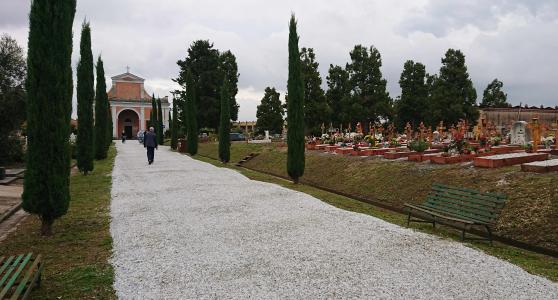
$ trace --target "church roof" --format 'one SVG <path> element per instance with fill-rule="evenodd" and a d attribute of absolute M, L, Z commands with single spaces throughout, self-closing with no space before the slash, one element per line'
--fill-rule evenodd
<path fill-rule="evenodd" d="M 125 73 L 111 77 L 112 80 L 114 81 L 118 81 L 137 82 L 144 82 L 145 79 L 131 73 L 127 72 Z"/>

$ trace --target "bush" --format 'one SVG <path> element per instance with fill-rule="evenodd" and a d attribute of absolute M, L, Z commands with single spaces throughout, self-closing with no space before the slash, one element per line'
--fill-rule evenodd
<path fill-rule="evenodd" d="M 414 140 L 409 143 L 408 148 L 413 151 L 419 152 L 423 152 L 429 148 L 429 146 L 427 142 L 421 139 L 417 140 Z"/>

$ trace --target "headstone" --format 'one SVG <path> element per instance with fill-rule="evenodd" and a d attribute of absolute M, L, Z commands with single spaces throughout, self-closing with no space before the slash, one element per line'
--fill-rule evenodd
<path fill-rule="evenodd" d="M 511 136 L 511 144 L 518 145 L 524 145 L 530 142 L 531 140 L 531 133 L 528 127 L 528 126 L 527 122 L 523 121 L 517 121 L 512 125 Z"/>
<path fill-rule="evenodd" d="M 270 139 L 269 132 L 269 130 L 265 130 L 265 138 L 266 140 Z"/>

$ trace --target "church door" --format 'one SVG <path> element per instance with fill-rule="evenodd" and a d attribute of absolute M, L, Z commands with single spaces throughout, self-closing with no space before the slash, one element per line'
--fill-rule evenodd
<path fill-rule="evenodd" d="M 128 139 L 132 138 L 132 123 L 130 119 L 125 119 L 124 126 L 124 130 L 125 134 Z"/>

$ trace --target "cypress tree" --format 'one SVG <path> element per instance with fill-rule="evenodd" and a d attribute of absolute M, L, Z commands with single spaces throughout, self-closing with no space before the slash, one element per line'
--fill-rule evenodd
<path fill-rule="evenodd" d="M 76 142 L 77 148 L 77 163 L 78 169 L 86 175 L 93 170 L 94 150 L 93 121 L 93 101 L 95 96 L 94 91 L 93 57 L 91 49 L 91 30 L 88 22 L 84 22 L 82 26 L 82 32 L 80 44 L 80 60 L 77 67 L 77 97 L 78 133 Z"/>
<path fill-rule="evenodd" d="M 157 136 L 159 145 L 163 145 L 164 143 L 163 123 L 163 118 L 161 100 L 160 98 L 158 99 L 157 100 Z"/>
<path fill-rule="evenodd" d="M 297 184 L 300 177 L 304 174 L 305 162 L 304 117 L 304 84 L 301 71 L 301 64 L 298 43 L 299 38 L 296 29 L 297 23 L 293 14 L 290 21 L 289 36 L 289 67 L 288 84 L 287 88 L 288 92 L 288 100 L 287 119 L 288 129 L 287 136 L 288 148 L 287 167 L 288 175 L 292 178 L 294 183 Z"/>
<path fill-rule="evenodd" d="M 219 156 L 220 160 L 224 163 L 228 163 L 230 159 L 230 105 L 229 101 L 230 95 L 230 86 L 229 82 L 227 78 L 225 78 L 221 87 L 220 100 L 221 104 L 220 111 L 219 140 Z"/>
<path fill-rule="evenodd" d="M 150 115 L 150 127 L 154 127 L 155 130 L 153 131 L 157 134 L 158 133 L 157 128 L 157 119 L 156 121 L 157 115 L 157 107 L 155 98 L 153 93 L 152 98 L 152 109 Z"/>
<path fill-rule="evenodd" d="M 95 152 L 95 158 L 98 160 L 107 158 L 108 143 L 106 139 L 108 138 L 107 133 L 108 129 L 107 128 L 108 124 L 107 119 L 109 116 L 107 112 L 108 108 L 108 96 L 106 92 L 106 86 L 103 62 L 100 55 L 98 58 L 96 69 L 96 83 L 95 106 L 95 134 L 94 138 Z"/>
<path fill-rule="evenodd" d="M 173 112 L 174 120 L 172 121 L 171 130 L 171 147 L 172 149 L 176 149 L 177 147 L 177 143 L 178 131 L 177 133 L 178 128 L 177 123 L 178 123 L 177 118 L 178 120 L 177 113 L 177 104 L 176 97 L 173 101 Z M 170 121 L 170 116 L 169 119 Z"/>
<path fill-rule="evenodd" d="M 43 0 L 45 1 L 31 1 L 30 26 L 28 41 L 27 76 L 26 86 L 27 96 L 27 154 L 22 207 L 28 212 L 38 215 L 42 222 L 41 235 L 52 235 L 52 223 L 67 212 L 70 199 L 69 187 L 70 165 L 70 153 L 69 142 L 73 87 L 71 61 L 72 47 L 72 28 L 76 7 L 76 1 Z"/>
<path fill-rule="evenodd" d="M 108 152 L 108 149 L 112 143 L 113 137 L 113 133 L 114 127 L 112 119 L 112 114 L 111 110 L 110 103 L 111 102 L 107 101 L 108 111 L 108 122 L 107 129 L 106 148 Z"/>
<path fill-rule="evenodd" d="M 191 155 L 196 155 L 198 150 L 198 130 L 197 123 L 196 90 L 196 86 L 193 77 L 192 73 L 188 68 L 186 79 L 186 88 L 187 86 L 186 95 L 186 119 L 187 127 L 186 125 L 187 133 L 187 152 Z"/>

